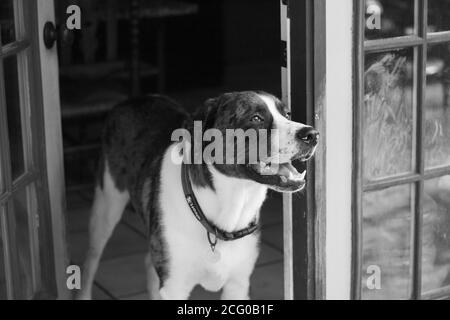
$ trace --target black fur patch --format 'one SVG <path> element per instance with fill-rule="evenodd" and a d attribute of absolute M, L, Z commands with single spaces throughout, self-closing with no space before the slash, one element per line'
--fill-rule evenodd
<path fill-rule="evenodd" d="M 166 245 L 162 233 L 160 221 L 161 217 L 161 211 L 158 200 L 162 159 L 165 152 L 172 142 L 170 138 L 173 131 L 181 127 L 189 119 L 189 115 L 176 103 L 168 98 L 161 96 L 152 95 L 138 98 L 128 101 L 115 107 L 107 117 L 103 137 L 103 151 L 99 168 L 98 182 L 101 187 L 105 160 L 107 161 L 111 175 L 117 188 L 121 191 L 128 190 L 130 194 L 132 206 L 143 218 L 148 228 L 149 244 L 153 263 L 158 274 L 162 285 L 167 276 L 167 262 Z M 147 199 L 147 204 L 142 204 L 142 199 Z M 152 188 L 145 188 L 146 181 Z"/>

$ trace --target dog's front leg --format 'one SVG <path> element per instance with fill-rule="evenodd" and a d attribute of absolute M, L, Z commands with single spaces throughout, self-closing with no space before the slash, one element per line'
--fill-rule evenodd
<path fill-rule="evenodd" d="M 192 277 L 190 277 L 185 274 L 184 275 L 178 274 L 172 274 L 165 280 L 161 289 L 160 290 L 160 296 L 162 300 L 187 300 L 189 297 L 191 292 L 195 285 L 194 281 L 192 281 Z"/>
<path fill-rule="evenodd" d="M 249 276 L 234 276 L 226 282 L 223 288 L 221 299 L 224 300 L 249 300 Z"/>

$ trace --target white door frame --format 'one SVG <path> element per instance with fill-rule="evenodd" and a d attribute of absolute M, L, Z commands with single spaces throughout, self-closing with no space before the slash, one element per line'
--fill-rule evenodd
<path fill-rule="evenodd" d="M 326 86 L 326 101 L 327 107 L 326 122 L 326 156 L 328 160 L 326 170 L 327 191 L 326 216 L 327 223 L 326 242 L 326 299 L 350 299 L 351 277 L 352 215 L 352 170 L 353 148 L 353 55 L 353 0 L 326 0 L 327 41 L 326 60 L 327 67 Z"/>
<path fill-rule="evenodd" d="M 38 41 L 37 45 L 39 52 L 38 56 L 40 73 L 39 73 L 41 86 L 44 122 L 45 140 L 45 154 L 47 166 L 47 175 L 50 203 L 54 258 L 57 289 L 59 299 L 66 299 L 70 297 L 70 293 L 66 286 L 66 267 L 68 264 L 68 258 L 65 225 L 65 191 L 64 170 L 60 104 L 58 59 L 57 54 L 56 44 L 50 49 L 46 49 L 43 39 L 44 24 L 48 21 L 55 23 L 54 0 L 37 0 L 36 10 L 37 17 Z"/>

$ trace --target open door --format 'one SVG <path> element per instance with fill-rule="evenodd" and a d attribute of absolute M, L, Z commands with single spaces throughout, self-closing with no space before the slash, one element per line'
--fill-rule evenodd
<path fill-rule="evenodd" d="M 45 23 L 54 21 L 53 0 L 28 1 L 24 0 L 2 0 L 0 4 L 0 198 L 0 299 L 35 299 L 64 297 L 66 255 L 64 232 L 64 180 L 63 171 L 57 59 L 56 46 L 50 41 L 45 46 L 43 37 Z"/>
<path fill-rule="evenodd" d="M 287 194 L 283 196 L 284 247 L 284 279 L 285 299 L 289 300 L 294 299 L 306 300 L 325 299 L 325 191 L 325 77 L 326 73 L 325 0 L 314 0 L 298 1 L 281 0 L 281 40 L 282 62 L 281 72 L 282 78 L 282 99 L 289 106 L 293 120 L 314 126 L 320 133 L 320 142 L 313 160 L 307 163 L 307 186 L 302 192 L 294 196 Z"/>

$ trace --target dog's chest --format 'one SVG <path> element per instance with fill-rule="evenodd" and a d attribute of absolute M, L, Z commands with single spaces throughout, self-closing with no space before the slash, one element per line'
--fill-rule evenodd
<path fill-rule="evenodd" d="M 216 291 L 223 287 L 224 283 L 230 278 L 230 274 L 238 272 L 249 272 L 248 268 L 252 269 L 258 254 L 258 236 L 253 234 L 239 240 L 226 242 L 219 240 L 216 249 L 220 256 L 219 260 L 213 253 L 207 238 L 207 233 L 204 227 L 195 218 L 186 202 L 181 184 L 181 173 L 180 166 L 175 164 L 167 155 L 173 155 L 170 148 L 163 162 L 161 174 L 161 185 L 159 199 L 164 238 L 167 248 L 168 274 L 183 273 L 189 279 L 193 278 L 207 290 Z M 240 197 L 230 194 L 231 199 L 223 202 L 231 204 L 230 210 L 226 210 L 226 215 L 210 215 L 209 219 L 216 223 L 243 228 L 249 224 L 259 209 L 265 197 L 265 192 L 257 192 L 254 201 L 251 201 L 252 205 L 242 205 L 241 211 L 248 213 L 249 217 L 243 215 L 233 216 L 234 208 Z M 222 205 L 218 203 L 223 199 L 217 199 L 218 192 L 226 196 L 225 192 L 221 192 L 218 187 L 216 192 L 207 189 L 195 190 L 199 202 L 205 213 L 219 212 Z"/>
<path fill-rule="evenodd" d="M 205 263 L 200 267 L 201 269 L 200 277 L 199 281 L 201 286 L 206 290 L 215 292 L 220 290 L 223 286 L 227 278 L 229 271 L 225 262 L 229 257 L 224 255 L 223 250 L 218 249 L 213 252 L 210 249 L 210 252 L 205 252 L 204 259 Z"/>
<path fill-rule="evenodd" d="M 257 246 L 258 238 L 254 234 L 248 237 L 234 242 L 220 242 L 214 252 L 209 248 L 203 251 L 201 264 L 197 265 L 200 285 L 206 290 L 214 292 L 220 290 L 229 278 L 231 274 L 235 274 L 241 272 L 245 272 L 245 266 L 250 264 L 251 266 L 258 254 Z"/>

